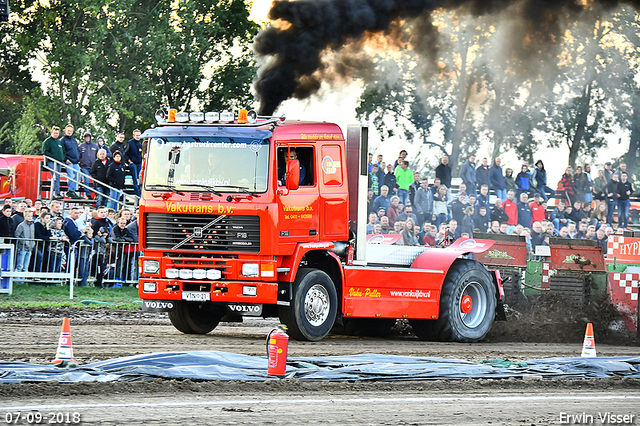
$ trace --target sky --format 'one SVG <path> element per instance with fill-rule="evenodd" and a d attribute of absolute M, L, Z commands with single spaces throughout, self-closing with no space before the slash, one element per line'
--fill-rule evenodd
<path fill-rule="evenodd" d="M 347 125 L 358 124 L 355 111 L 362 88 L 362 82 L 355 80 L 352 85 L 337 87 L 328 87 L 324 84 L 319 95 L 301 101 L 292 99 L 286 101 L 276 110 L 276 115 L 286 114 L 287 119 L 295 119 L 333 122 L 338 124 L 346 134 Z M 569 147 L 549 148 L 542 146 L 534 156 L 534 162 L 540 159 L 544 162 L 548 177 L 548 185 L 554 188 L 568 165 Z M 371 123 L 369 129 L 369 141 L 370 153 L 383 154 L 385 162 L 394 161 L 402 149 L 407 150 L 409 159 L 418 152 L 419 145 L 409 143 L 399 138 L 386 139 L 382 144 L 375 129 Z M 628 136 L 623 132 L 619 134 L 611 134 L 609 138 L 609 146 L 599 151 L 592 163 L 592 177 L 597 177 L 597 170 L 603 168 L 603 164 L 623 155 L 628 149 Z M 268 24 L 267 14 L 272 0 L 254 0 L 250 18 L 264 26 Z M 514 169 L 514 175 L 519 172 L 521 163 L 514 153 L 501 154 L 503 170 L 508 167 Z M 482 146 L 477 153 L 477 166 L 483 157 L 489 157 L 489 146 Z"/>

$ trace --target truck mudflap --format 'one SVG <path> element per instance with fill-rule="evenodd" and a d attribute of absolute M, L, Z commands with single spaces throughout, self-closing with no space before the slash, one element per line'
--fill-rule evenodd
<path fill-rule="evenodd" d="M 257 304 L 235 303 L 227 303 L 227 312 L 233 314 L 245 316 L 258 316 L 256 317 L 262 316 L 263 306 L 262 304 Z"/>
<path fill-rule="evenodd" d="M 176 307 L 176 301 L 158 300 L 143 300 L 142 305 L 143 311 L 152 312 L 170 312 L 174 311 Z"/>
<path fill-rule="evenodd" d="M 504 308 L 504 303 L 505 295 L 501 277 L 499 270 L 490 270 L 494 283 L 496 287 L 496 300 L 497 298 L 495 317 L 496 320 L 507 321 L 506 314 Z"/>

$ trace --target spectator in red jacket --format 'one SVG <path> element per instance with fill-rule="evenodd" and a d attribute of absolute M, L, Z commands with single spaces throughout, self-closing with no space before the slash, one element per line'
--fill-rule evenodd
<path fill-rule="evenodd" d="M 516 201 L 514 200 L 515 194 L 514 190 L 509 190 L 507 194 L 507 198 L 502 204 L 502 208 L 505 212 L 509 218 L 506 223 L 509 227 L 507 233 L 510 234 L 518 223 L 518 207 Z"/>
<path fill-rule="evenodd" d="M 534 200 L 529 206 L 531 211 L 532 217 L 532 222 L 541 222 L 546 219 L 546 203 L 544 203 L 539 193 L 534 194 Z"/>

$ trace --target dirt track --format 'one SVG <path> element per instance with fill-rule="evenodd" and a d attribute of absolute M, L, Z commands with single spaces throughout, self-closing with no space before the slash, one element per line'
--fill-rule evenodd
<path fill-rule="evenodd" d="M 47 363 L 55 354 L 63 316 L 70 317 L 72 339 L 75 359 L 82 364 L 141 353 L 170 351 L 215 350 L 257 356 L 265 355 L 265 336 L 277 323 L 277 319 L 247 319 L 242 323 L 223 323 L 208 335 L 184 335 L 173 327 L 165 314 L 134 311 L 103 309 L 29 309 L 15 308 L 0 310 L 0 325 L 3 331 L 0 337 L 0 360 L 36 363 Z M 420 342 L 406 329 L 400 327 L 390 337 L 374 338 L 332 335 L 319 342 L 290 342 L 289 356 L 320 356 L 371 353 L 452 358 L 476 361 L 492 358 L 523 360 L 541 358 L 579 356 L 581 349 L 584 329 L 582 325 L 549 323 L 537 324 L 521 321 L 517 323 L 496 323 L 485 342 L 477 344 Z M 640 350 L 627 341 L 627 346 L 602 344 L 596 331 L 597 351 L 600 356 L 637 355 Z M 545 343 L 545 334 L 553 335 L 552 343 Z M 565 336 L 567 330 L 576 330 L 573 337 Z M 558 336 L 567 337 L 559 341 Z"/>
<path fill-rule="evenodd" d="M 9 412 L 34 410 L 44 415 L 53 412 L 80 413 L 83 424 L 119 425 L 269 424 L 483 424 L 559 424 L 560 412 L 597 414 L 606 411 L 626 415 L 639 414 L 640 399 L 628 399 L 639 394 L 640 380 L 616 379 L 570 381 L 566 380 L 520 380 L 511 379 L 380 383 L 307 383 L 296 380 L 266 383 L 174 381 L 63 384 L 55 383 L 0 386 L 0 422 Z M 174 329 L 165 314 L 159 314 L 103 309 L 13 309 L 0 309 L 0 360 L 45 364 L 54 357 L 63 316 L 69 316 L 75 359 L 82 364 L 141 353 L 184 350 L 214 350 L 261 356 L 265 354 L 265 336 L 278 320 L 249 319 L 242 323 L 223 323 L 209 335 L 183 335 Z M 544 321 L 531 321 L 526 315 L 511 324 L 497 323 L 485 342 L 477 344 L 418 342 L 407 327 L 397 326 L 394 334 L 385 338 L 368 338 L 331 335 L 320 342 L 290 342 L 289 356 L 317 356 L 374 353 L 452 358 L 476 361 L 492 358 L 523 360 L 561 356 L 578 356 L 581 350 L 583 326 L 570 314 L 557 323 L 547 311 Z M 595 333 L 599 356 L 639 355 L 640 351 L 628 338 L 623 345 L 600 344 Z M 616 341 L 609 332 L 603 340 Z M 545 343 L 546 335 L 556 343 Z"/>

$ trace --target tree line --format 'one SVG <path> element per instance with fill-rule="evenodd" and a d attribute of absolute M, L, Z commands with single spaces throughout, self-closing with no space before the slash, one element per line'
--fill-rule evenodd
<path fill-rule="evenodd" d="M 12 13 L 18 18 L 0 25 L 0 108 L 0 153 L 39 153 L 42 140 L 48 135 L 51 126 L 72 123 L 78 128 L 111 135 L 149 126 L 157 108 L 169 106 L 181 110 L 220 110 L 253 103 L 250 88 L 257 69 L 250 45 L 260 26 L 249 19 L 250 4 L 242 0 L 181 0 L 168 2 L 156 0 L 52 0 L 45 2 L 30 0 L 12 1 Z"/>
<path fill-rule="evenodd" d="M 472 16 L 458 11 L 440 11 L 429 16 L 430 21 L 407 21 L 395 31 L 396 37 L 412 48 L 403 50 L 391 49 L 377 55 L 373 62 L 375 77 L 367 79 L 357 110 L 358 118 L 372 121 L 383 139 L 398 135 L 405 140 L 420 145 L 420 162 L 433 169 L 442 155 L 449 155 L 454 170 L 483 144 L 489 144 L 491 157 L 495 158 L 507 151 L 515 151 L 519 158 L 533 163 L 535 153 L 540 146 L 567 147 L 569 152 L 568 164 L 573 168 L 582 161 L 593 162 L 596 151 L 607 144 L 606 136 L 618 131 L 625 132 L 631 140 L 628 152 L 611 145 L 611 159 L 624 161 L 633 172 L 637 171 L 637 153 L 640 140 L 640 89 L 638 73 L 640 62 L 640 19 L 635 8 L 626 5 L 607 11 L 592 3 L 576 21 L 569 20 L 563 36 L 537 44 L 535 31 L 519 45 L 512 45 L 512 23 L 502 15 Z M 438 49 L 424 53 L 410 37 L 420 25 L 437 27 Z"/>

